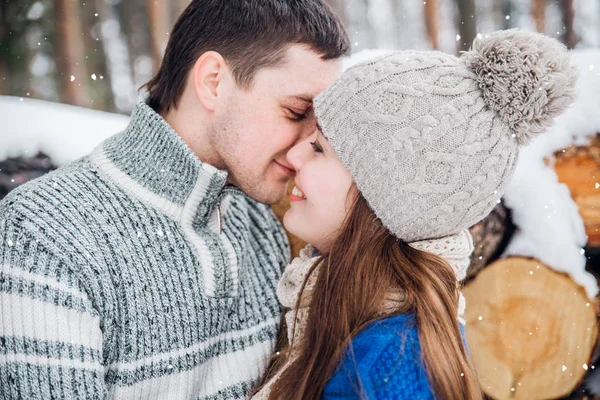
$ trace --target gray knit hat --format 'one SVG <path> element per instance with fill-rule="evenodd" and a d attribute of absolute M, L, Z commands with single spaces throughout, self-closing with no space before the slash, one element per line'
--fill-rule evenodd
<path fill-rule="evenodd" d="M 498 202 L 515 169 L 520 145 L 526 144 L 550 126 L 554 118 L 569 106 L 575 97 L 576 71 L 571 65 L 567 49 L 556 40 L 537 33 L 508 30 L 497 32 L 475 40 L 472 49 L 458 57 L 435 51 L 402 51 L 389 54 L 349 68 L 331 87 L 315 98 L 315 112 L 324 134 L 353 177 L 358 188 L 382 223 L 395 235 L 406 242 L 447 236 L 469 227 L 484 218 Z"/>

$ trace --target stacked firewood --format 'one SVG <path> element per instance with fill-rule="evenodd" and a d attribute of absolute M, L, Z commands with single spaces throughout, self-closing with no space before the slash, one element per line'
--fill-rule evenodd
<path fill-rule="evenodd" d="M 11 158 L 0 162 L 0 199 L 4 198 L 12 189 L 28 181 L 39 177 L 56 168 L 52 163 L 49 157 L 41 153 L 33 157 L 25 157 Z"/>
<path fill-rule="evenodd" d="M 600 394 L 600 366 L 596 369 L 600 354 L 598 346 L 598 302 L 589 298 L 584 289 L 575 283 L 569 275 L 557 272 L 534 258 L 509 257 L 481 266 L 472 265 L 463 292 L 467 300 L 466 321 L 467 341 L 479 375 L 481 387 L 491 399 L 598 399 Z M 559 182 L 566 184 L 583 220 L 588 238 L 586 253 L 588 257 L 587 270 L 595 275 L 599 273 L 600 224 L 600 139 L 595 137 L 588 146 L 572 147 L 556 153 L 546 163 L 556 171 Z"/>

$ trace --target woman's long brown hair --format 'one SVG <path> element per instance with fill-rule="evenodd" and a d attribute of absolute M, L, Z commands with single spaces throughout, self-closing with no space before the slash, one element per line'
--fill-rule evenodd
<path fill-rule="evenodd" d="M 382 306 L 393 287 L 405 292 L 405 301 L 392 315 L 411 311 L 416 317 L 422 358 L 436 399 L 460 399 L 473 400 L 482 398 L 475 372 L 466 352 L 457 321 L 458 297 L 456 277 L 450 265 L 438 256 L 415 249 L 397 239 L 384 228 L 369 207 L 365 199 L 359 193 L 340 233 L 327 254 L 323 254 L 311 271 L 319 269 L 317 280 L 313 289 L 304 340 L 296 344 L 299 354 L 291 366 L 285 370 L 271 388 L 270 399 L 319 399 L 327 383 L 338 367 L 351 338 L 373 321 L 381 317 Z M 285 360 L 286 349 L 284 348 L 268 375 L 272 376 Z M 357 393 L 364 399 L 363 389 L 357 387 Z"/>

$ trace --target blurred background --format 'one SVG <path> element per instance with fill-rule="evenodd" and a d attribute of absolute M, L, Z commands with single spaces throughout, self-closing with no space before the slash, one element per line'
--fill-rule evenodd
<path fill-rule="evenodd" d="M 476 246 L 463 288 L 467 303 L 465 318 L 468 344 L 487 399 L 600 399 L 600 349 L 598 316 L 600 312 L 600 4 L 600 0 L 326 0 L 341 17 L 350 36 L 355 57 L 345 60 L 346 66 L 380 50 L 407 49 L 435 49 L 456 54 L 467 49 L 475 37 L 497 30 L 514 28 L 542 32 L 560 40 L 571 50 L 572 60 L 580 75 L 577 100 L 544 135 L 522 151 L 516 173 L 502 200 L 487 218 L 470 228 Z M 128 115 L 137 99 L 137 90 L 150 79 L 158 67 L 173 24 L 190 0 L 0 0 L 0 200 L 16 187 L 89 153 L 95 146 L 127 125 Z M 285 200 L 273 208 L 281 217 L 289 205 Z M 294 255 L 305 244 L 290 236 Z"/>
<path fill-rule="evenodd" d="M 190 0 L 7 0 L 0 2 L 0 94 L 36 98 L 126 114 L 131 110 L 136 97 L 136 90 L 150 78 L 158 66 L 173 23 Z M 326 0 L 341 17 L 350 33 L 354 52 L 366 49 L 437 49 L 453 53 L 466 49 L 476 35 L 499 29 L 518 28 L 543 32 L 558 38 L 571 48 L 600 46 L 600 2 L 595 0 Z"/>

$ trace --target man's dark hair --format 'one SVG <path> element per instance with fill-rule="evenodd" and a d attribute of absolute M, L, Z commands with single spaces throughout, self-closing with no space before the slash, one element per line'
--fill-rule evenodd
<path fill-rule="evenodd" d="M 167 112 L 172 108 L 176 108 L 183 92 L 188 74 L 196 61 L 204 52 L 215 51 L 221 54 L 227 62 L 238 85 L 245 88 L 251 87 L 255 73 L 262 68 L 276 65 L 281 62 L 290 44 L 305 44 L 324 59 L 335 59 L 349 54 L 350 48 L 349 39 L 340 20 L 330 7 L 321 0 L 193 0 L 177 20 L 171 33 L 159 71 L 146 85 L 149 95 L 149 105 L 159 113 Z"/>

